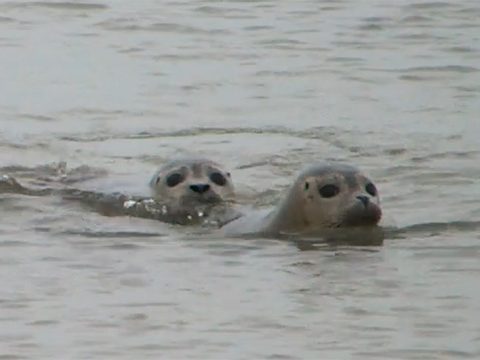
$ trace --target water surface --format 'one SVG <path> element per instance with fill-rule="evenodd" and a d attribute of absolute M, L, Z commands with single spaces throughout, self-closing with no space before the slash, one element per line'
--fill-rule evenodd
<path fill-rule="evenodd" d="M 127 217 L 107 217 L 54 196 L 30 197 L 17 194 L 0 194 L 0 234 L 2 286 L 0 293 L 0 357 L 6 359 L 55 358 L 93 358 L 346 359 L 478 359 L 480 355 L 480 260 L 480 166 L 480 100 L 480 5 L 477 0 L 403 1 L 170 1 L 0 1 L 0 167 L 34 167 L 66 160 L 68 170 L 84 165 L 92 167 L 74 186 L 142 195 L 154 170 L 165 160 L 177 154 L 199 154 L 229 165 L 242 203 L 275 204 L 304 165 L 320 159 L 342 160 L 357 164 L 376 179 L 387 218 L 402 230 L 377 247 L 325 246 L 308 247 L 278 239 L 232 239 L 207 231 Z M 56 175 L 18 170 L 12 172 L 27 185 L 40 185 Z"/>

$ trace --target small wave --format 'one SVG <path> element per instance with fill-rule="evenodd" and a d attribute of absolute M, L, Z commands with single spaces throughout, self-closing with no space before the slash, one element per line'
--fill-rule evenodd
<path fill-rule="evenodd" d="M 456 6 L 454 4 L 450 2 L 433 1 L 431 2 L 422 2 L 410 4 L 405 7 L 414 10 L 424 10 L 435 9 L 442 10 L 446 8 L 452 8 Z"/>
<path fill-rule="evenodd" d="M 339 131 L 332 127 L 316 127 L 301 131 L 293 130 L 286 127 L 274 126 L 276 127 L 264 127 L 260 128 L 246 127 L 216 128 L 218 127 L 201 127 L 184 129 L 172 131 L 145 132 L 145 131 L 132 134 L 113 134 L 108 136 L 93 134 L 86 134 L 74 137 L 70 135 L 60 136 L 61 140 L 76 142 L 92 142 L 103 141 L 113 139 L 119 139 L 123 140 L 130 139 L 150 139 L 170 137 L 185 137 L 211 135 L 233 135 L 237 134 L 282 135 L 292 136 L 307 139 L 315 139 L 329 137 L 337 133 Z M 347 130 L 342 130 L 343 135 Z"/>
<path fill-rule="evenodd" d="M 37 182 L 56 182 L 64 184 L 71 184 L 94 179 L 99 178 L 106 175 L 108 173 L 105 169 L 83 165 L 69 169 L 67 167 L 67 162 L 61 161 L 33 167 L 29 167 L 18 165 L 12 165 L 0 167 L 0 176 L 7 174 L 17 177 L 28 178 Z M 2 178 L 0 178 L 0 186 L 2 184 Z M 7 178 L 3 178 L 3 182 L 5 182 Z"/>
<path fill-rule="evenodd" d="M 480 221 L 453 221 L 451 222 L 438 222 L 426 223 L 410 225 L 409 226 L 397 229 L 388 229 L 388 234 L 393 235 L 391 236 L 404 235 L 418 233 L 442 233 L 451 231 L 462 232 L 469 232 L 476 231 L 480 230 Z"/>
<path fill-rule="evenodd" d="M 392 72 L 405 73 L 427 72 L 429 73 L 434 72 L 438 72 L 447 73 L 451 72 L 456 73 L 472 73 L 479 72 L 480 69 L 475 67 L 470 66 L 454 65 L 445 65 L 443 66 L 423 66 L 413 67 L 401 69 L 387 69 L 382 71 Z"/>
<path fill-rule="evenodd" d="M 36 1 L 32 1 L 34 2 L 14 3 L 5 4 L 10 7 L 21 8 L 30 8 L 34 7 L 39 8 L 55 9 L 64 10 L 103 10 L 108 9 L 107 5 L 97 3 L 67 2 L 56 2 Z"/>
<path fill-rule="evenodd" d="M 0 247 L 13 247 L 26 246 L 30 246 L 31 244 L 25 241 L 15 240 L 3 240 L 5 241 L 0 241 Z"/>
<path fill-rule="evenodd" d="M 164 237 L 165 235 L 161 233 L 144 232 L 132 231 L 115 231 L 111 232 L 103 231 L 76 230 L 75 230 L 65 230 L 58 234 L 65 235 L 79 236 L 87 238 L 121 238 L 144 237 Z M 136 244 L 128 244 L 128 247 L 132 248 Z M 121 245 L 125 248 L 125 244 L 118 244 L 116 245 L 121 247 Z"/>
<path fill-rule="evenodd" d="M 16 21 L 12 18 L 8 17 L 0 16 L 0 23 L 9 23 L 14 22 Z"/>
<path fill-rule="evenodd" d="M 209 35 L 222 34 L 229 34 L 230 31 L 223 29 L 213 29 L 209 30 L 182 24 L 174 23 L 155 23 L 143 25 L 139 25 L 138 22 L 135 22 L 130 19 L 124 19 L 120 18 L 101 22 L 95 25 L 103 29 L 111 31 L 140 31 L 183 34 L 205 34 Z"/>
<path fill-rule="evenodd" d="M 20 114 L 21 117 L 26 119 L 42 121 L 43 122 L 49 122 L 57 120 L 53 117 L 43 115 L 33 114 L 23 113 L 25 114 Z"/>
<path fill-rule="evenodd" d="M 480 155 L 480 151 L 476 150 L 470 151 L 455 151 L 439 152 L 421 156 L 417 155 L 411 158 L 411 161 L 416 162 L 428 162 L 435 159 L 443 159 L 441 160 L 448 159 L 475 159 L 476 156 Z"/>
<path fill-rule="evenodd" d="M 413 24 L 420 23 L 430 23 L 434 21 L 434 19 L 433 18 L 421 15 L 410 15 L 412 16 L 407 16 L 400 21 L 403 23 L 408 23 L 406 24 L 413 23 Z"/>

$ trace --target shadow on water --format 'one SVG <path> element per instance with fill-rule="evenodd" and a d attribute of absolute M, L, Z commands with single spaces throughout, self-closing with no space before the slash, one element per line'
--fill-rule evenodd
<path fill-rule="evenodd" d="M 207 240 L 207 247 L 216 246 L 227 247 L 239 245 L 253 249 L 259 249 L 269 245 L 281 243 L 292 244 L 302 251 L 331 251 L 341 247 L 368 248 L 374 249 L 383 245 L 384 237 L 384 229 L 380 227 L 369 227 L 359 228 L 327 229 L 322 229 L 321 232 L 296 234 L 260 234 L 256 233 L 239 235 L 233 237 L 227 236 L 221 231 L 212 233 L 212 229 L 204 228 L 190 228 L 188 233 L 182 239 L 202 244 L 203 240 Z M 217 243 L 219 245 L 211 245 Z"/>
<path fill-rule="evenodd" d="M 480 230 L 480 221 L 453 221 L 451 222 L 438 222 L 415 224 L 398 229 L 387 229 L 387 235 L 389 239 L 400 239 L 407 238 L 414 235 L 424 235 L 433 236 L 441 233 L 452 232 L 460 233 L 458 232 L 469 232 L 476 231 Z"/>
<path fill-rule="evenodd" d="M 334 250 L 339 247 L 377 247 L 382 246 L 385 237 L 384 230 L 380 227 L 357 227 L 355 228 L 329 229 L 322 229 L 321 233 L 291 234 L 283 234 L 277 237 L 280 240 L 288 241 L 296 246 L 299 250 L 304 251 L 320 250 L 329 251 Z"/>
<path fill-rule="evenodd" d="M 384 227 L 376 227 L 332 229 L 327 230 L 323 229 L 320 233 L 302 234 L 283 234 L 271 236 L 259 237 L 265 240 L 275 240 L 288 242 L 292 244 L 302 251 L 329 251 L 336 250 L 340 248 L 357 248 L 362 251 L 375 251 L 384 245 L 386 241 L 399 241 L 422 236 L 435 236 L 442 233 L 451 232 L 470 232 L 480 230 L 480 221 L 452 221 L 454 222 L 416 224 L 402 228 Z M 244 240 L 260 240 L 258 235 L 249 235 L 239 237 Z"/>

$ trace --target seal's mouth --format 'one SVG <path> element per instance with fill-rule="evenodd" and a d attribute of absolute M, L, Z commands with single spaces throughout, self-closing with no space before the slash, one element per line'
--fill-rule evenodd
<path fill-rule="evenodd" d="M 223 201 L 222 197 L 216 193 L 212 191 L 207 191 L 209 192 L 199 193 L 189 193 L 182 196 L 181 200 L 181 204 L 186 206 L 190 206 L 198 204 L 212 204 L 219 203 Z"/>
<path fill-rule="evenodd" d="M 382 216 L 382 212 L 379 206 L 375 204 L 370 202 L 367 206 L 357 204 L 352 207 L 349 211 L 347 211 L 339 226 L 340 227 L 367 226 L 373 226 L 378 224 Z"/>

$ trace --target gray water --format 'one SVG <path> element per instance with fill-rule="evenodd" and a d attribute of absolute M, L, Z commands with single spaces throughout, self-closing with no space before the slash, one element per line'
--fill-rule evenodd
<path fill-rule="evenodd" d="M 33 170 L 14 173 L 22 182 L 34 186 L 44 181 L 35 167 L 66 160 L 69 170 L 88 164 L 75 186 L 97 190 L 142 194 L 151 175 L 162 162 L 178 154 L 198 154 L 228 165 L 241 202 L 261 207 L 273 206 L 303 166 L 320 159 L 342 160 L 356 164 L 377 180 L 386 219 L 402 231 L 399 236 L 387 236 L 381 246 L 332 246 L 304 247 L 281 239 L 233 239 L 195 228 L 168 225 L 152 220 L 124 217 L 108 217 L 53 196 L 31 197 L 15 194 L 0 194 L 0 276 L 0 359 L 255 359 L 480 359 L 480 141 L 480 4 L 478 0 L 274 1 L 156 1 L 98 0 L 61 2 L 12 0 L 0 2 L 0 166 L 23 166 Z"/>

